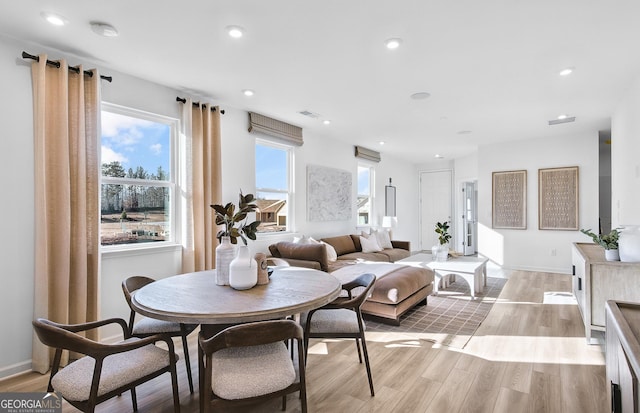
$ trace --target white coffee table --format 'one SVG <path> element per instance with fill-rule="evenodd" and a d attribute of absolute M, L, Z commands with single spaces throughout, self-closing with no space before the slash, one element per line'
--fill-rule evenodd
<path fill-rule="evenodd" d="M 485 286 L 487 281 L 487 275 L 486 266 L 488 259 L 480 257 L 471 257 L 463 256 L 449 259 L 446 261 L 432 261 L 432 254 L 419 253 L 398 261 L 407 264 L 414 264 L 427 267 L 433 270 L 435 278 L 434 283 L 434 295 L 438 294 L 440 281 L 444 283 L 443 288 L 445 288 L 449 275 L 459 276 L 466 281 L 470 288 L 471 296 L 475 300 L 475 294 L 483 292 Z"/>

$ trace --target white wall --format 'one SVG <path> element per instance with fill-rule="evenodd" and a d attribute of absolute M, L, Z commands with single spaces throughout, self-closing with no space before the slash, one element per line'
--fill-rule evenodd
<path fill-rule="evenodd" d="M 0 85 L 4 97 L 0 102 L 0 119 L 5 135 L 0 141 L 0 172 L 5 178 L 5 192 L 0 208 L 3 236 L 0 240 L 0 275 L 3 287 L 0 292 L 0 312 L 6 316 L 0 319 L 0 330 L 12 333 L 2 335 L 0 342 L 0 378 L 30 369 L 33 307 L 34 246 L 32 94 L 30 64 L 19 57 L 23 50 L 35 55 L 45 51 L 42 47 L 0 37 Z M 304 133 L 305 145 L 295 149 L 295 187 L 294 201 L 296 232 L 318 237 L 356 232 L 355 208 L 357 163 L 353 146 L 328 137 Z M 160 278 L 180 273 L 180 248 L 146 248 L 133 252 L 104 254 L 101 264 L 100 295 L 100 317 L 128 317 L 128 310 L 120 286 L 122 280 L 131 275 L 145 275 Z M 223 102 L 211 102 L 220 105 L 226 111 L 221 120 L 222 148 L 223 199 L 236 202 L 239 189 L 247 193 L 255 191 L 254 150 L 255 136 L 247 132 L 248 116 L 246 111 L 225 106 Z M 306 169 L 308 164 L 321 165 L 351 171 L 353 175 L 354 218 L 348 221 L 318 223 L 306 221 Z M 412 165 L 383 155 L 381 163 L 376 164 L 375 218 L 379 219 L 384 210 L 384 186 L 390 176 L 397 187 L 398 226 L 394 231 L 394 238 L 410 241 L 417 246 L 417 229 L 415 223 L 417 212 L 417 178 Z M 113 76 L 113 83 L 103 82 L 102 95 L 104 101 L 147 111 L 175 118 L 179 117 L 180 104 L 175 101 L 176 96 L 189 97 L 186 93 L 97 66 L 102 73 Z M 269 244 L 280 239 L 291 239 L 292 234 L 274 236 L 262 236 L 250 246 L 253 252 L 266 251 Z M 69 63 L 73 65 L 80 63 L 92 68 L 91 62 L 70 58 Z M 49 51 L 52 58 L 64 58 L 64 53 Z"/>
<path fill-rule="evenodd" d="M 571 273 L 571 242 L 589 242 L 589 238 L 577 231 L 538 230 L 538 168 L 579 166 L 579 228 L 598 228 L 598 134 L 596 130 L 587 136 L 567 136 L 510 142 L 481 146 L 478 152 L 478 170 L 479 252 L 505 268 L 566 273 Z M 527 170 L 527 230 L 492 229 L 492 171 Z"/>
<path fill-rule="evenodd" d="M 627 225 L 640 225 L 640 115 L 640 76 L 630 87 L 627 93 L 620 103 L 612 119 L 611 169 L 612 185 L 612 228 Z"/>

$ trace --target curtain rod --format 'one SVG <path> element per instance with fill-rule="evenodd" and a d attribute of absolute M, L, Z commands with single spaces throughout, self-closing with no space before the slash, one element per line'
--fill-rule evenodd
<path fill-rule="evenodd" d="M 31 59 L 39 62 L 39 56 L 35 56 L 23 51 L 22 54 L 22 58 L 27 59 Z M 60 63 L 55 61 L 47 60 L 47 64 L 60 68 Z M 100 75 L 101 79 L 106 80 L 109 82 L 112 82 L 112 76 L 104 76 Z M 79 68 L 70 66 L 67 68 L 75 73 L 79 73 Z M 84 71 L 84 74 L 93 77 L 93 72 L 88 71 Z"/>
<path fill-rule="evenodd" d="M 186 98 L 176 97 L 176 101 L 183 102 L 181 103 L 186 103 Z M 196 107 L 200 107 L 200 102 L 192 102 L 192 106 Z M 223 116 L 225 114 L 225 110 L 220 110 L 220 112 Z M 216 111 L 216 107 L 211 107 L 211 109 L 212 111 Z"/>

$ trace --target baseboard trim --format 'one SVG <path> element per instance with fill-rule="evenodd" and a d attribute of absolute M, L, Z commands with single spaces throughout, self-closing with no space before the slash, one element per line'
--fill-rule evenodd
<path fill-rule="evenodd" d="M 11 365 L 0 368 L 0 380 L 4 380 L 23 374 L 27 373 L 32 371 L 32 360 L 30 359 L 25 361 Z"/>

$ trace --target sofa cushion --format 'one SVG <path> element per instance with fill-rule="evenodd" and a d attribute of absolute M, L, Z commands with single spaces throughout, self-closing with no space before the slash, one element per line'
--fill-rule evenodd
<path fill-rule="evenodd" d="M 339 257 L 345 254 L 353 253 L 361 250 L 360 248 L 356 248 L 356 246 L 351 236 L 347 235 L 342 236 L 338 236 L 334 237 L 324 238 L 321 240 L 333 246 L 338 256 Z"/>
<path fill-rule="evenodd" d="M 320 262 L 320 266 L 323 271 L 328 271 L 328 265 L 326 247 L 323 243 L 311 244 L 297 244 L 297 243 L 281 241 L 275 244 L 280 255 L 279 258 L 288 259 L 286 258 L 302 260 L 315 261 Z"/>
<path fill-rule="evenodd" d="M 363 253 L 376 252 L 382 251 L 382 249 L 378 243 L 376 237 L 374 236 L 367 237 L 361 236 L 360 241 Z"/>
<path fill-rule="evenodd" d="M 353 261 L 360 260 L 380 262 L 389 262 L 389 257 L 381 252 L 372 252 L 368 253 L 358 252 L 353 252 L 355 253 L 345 254 L 338 256 L 338 261 L 345 260 L 349 260 Z"/>
<path fill-rule="evenodd" d="M 402 259 L 409 257 L 411 253 L 407 250 L 398 248 L 394 248 L 390 249 L 384 249 L 379 253 L 387 256 L 389 261 L 391 262 L 395 262 Z"/>

